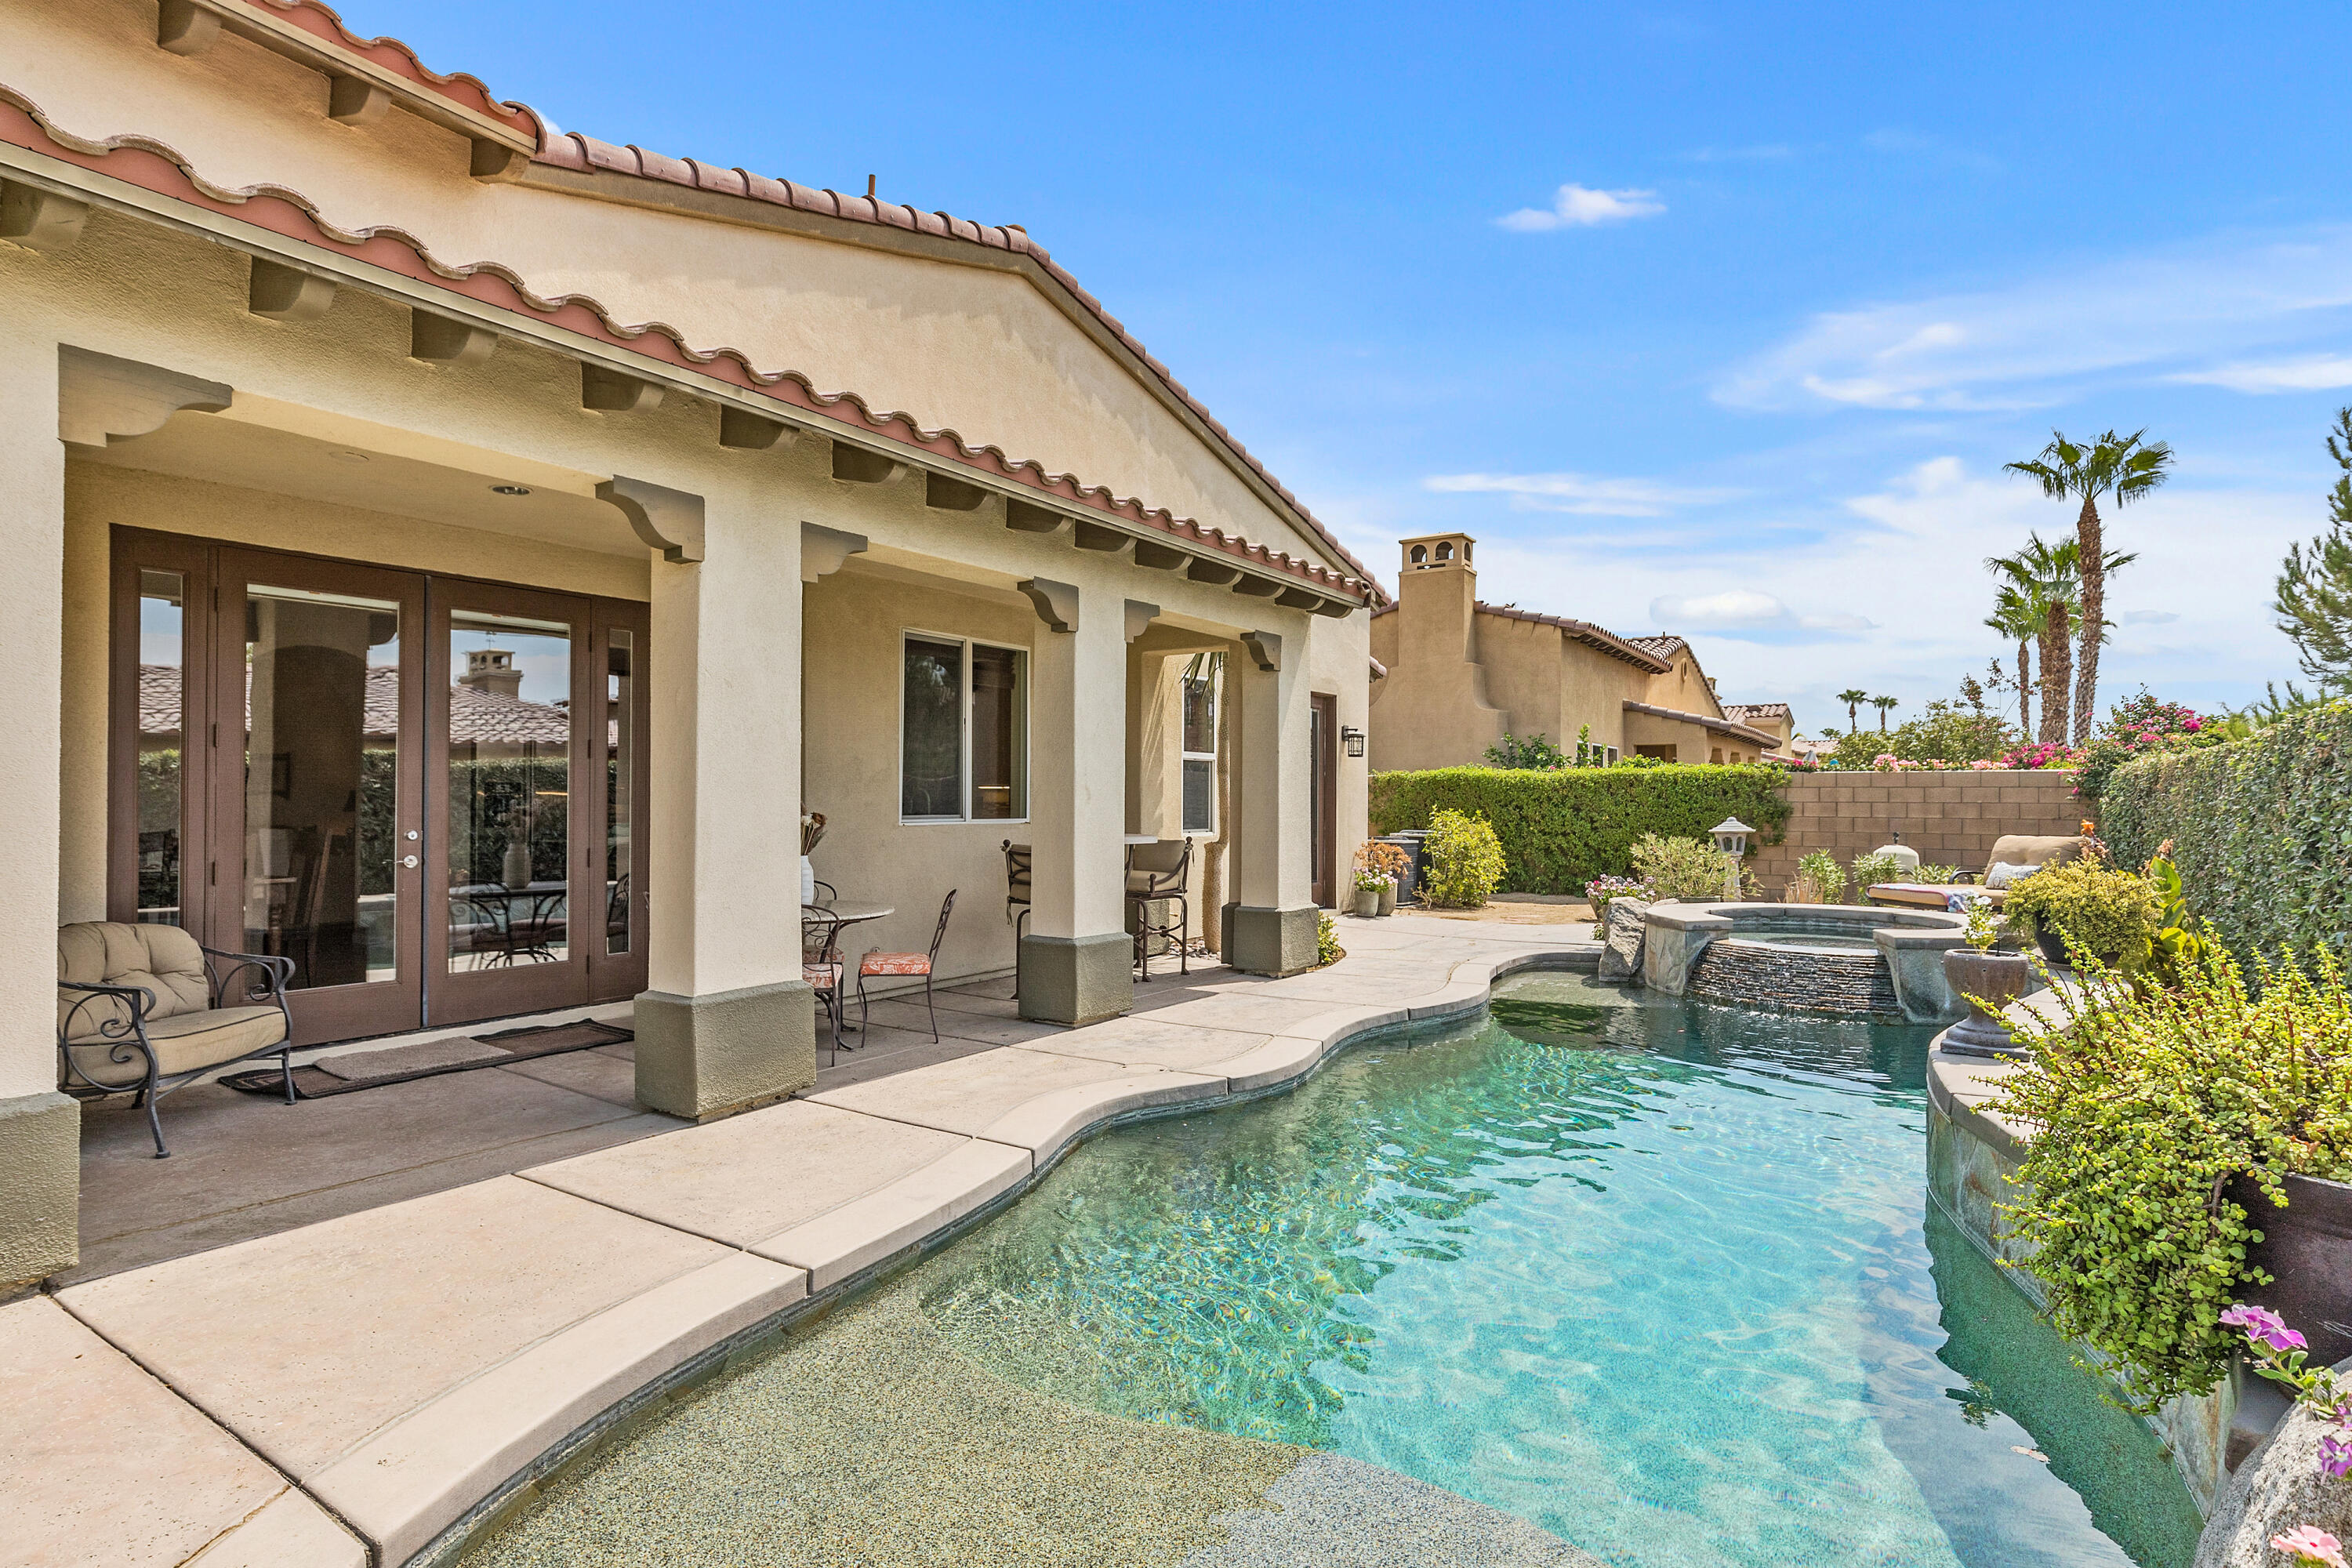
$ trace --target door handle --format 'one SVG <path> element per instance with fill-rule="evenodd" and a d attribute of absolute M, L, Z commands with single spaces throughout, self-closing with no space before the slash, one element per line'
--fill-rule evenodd
<path fill-rule="evenodd" d="M 419 866 L 419 858 L 414 854 L 402 858 L 401 864 L 404 868 L 415 869 Z"/>

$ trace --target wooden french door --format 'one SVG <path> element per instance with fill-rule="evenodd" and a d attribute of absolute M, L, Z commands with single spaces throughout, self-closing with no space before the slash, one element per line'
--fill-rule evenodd
<path fill-rule="evenodd" d="M 1339 880 L 1336 868 L 1336 818 L 1338 750 L 1337 698 L 1328 694 L 1311 694 L 1310 721 L 1310 814 L 1311 898 L 1318 907 L 1337 908 Z"/>
<path fill-rule="evenodd" d="M 646 703 L 644 607 L 118 529 L 114 542 L 110 918 L 186 925 L 206 946 L 288 957 L 298 1042 L 351 1038 L 633 995 L 645 985 Z"/>

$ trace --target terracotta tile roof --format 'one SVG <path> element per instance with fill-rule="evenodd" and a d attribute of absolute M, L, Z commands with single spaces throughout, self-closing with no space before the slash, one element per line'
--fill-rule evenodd
<path fill-rule="evenodd" d="M 136 133 L 92 141 L 58 128 L 30 99 L 0 83 L 0 140 L 352 260 L 362 262 L 482 305 L 537 318 L 547 325 L 642 356 L 658 367 L 696 373 L 780 404 L 803 424 L 811 416 L 969 467 L 976 472 L 1199 545 L 1215 553 L 1377 605 L 1387 595 L 1345 551 L 1330 547 L 1355 570 L 1352 575 L 1093 486 L 1068 473 L 1051 474 L 1036 460 L 1012 457 L 994 445 L 971 446 L 951 427 L 928 428 L 904 411 L 877 411 L 853 392 L 823 393 L 797 371 L 761 371 L 737 348 L 695 349 L 668 323 L 624 324 L 601 302 L 584 294 L 538 295 L 513 268 L 493 261 L 455 265 L 437 259 L 417 237 L 392 225 L 348 230 L 326 220 L 316 204 L 297 190 L 270 183 L 231 188 L 207 181 L 176 149 Z"/>
<path fill-rule="evenodd" d="M 1640 639 L 1625 639 L 1590 623 L 1507 606 L 1498 606 L 1474 601 L 1474 608 L 1478 614 L 1558 627 L 1574 640 L 1654 674 L 1664 673 L 1671 667 L 1644 649 Z M 1373 611 L 1375 616 L 1393 612 L 1397 605 L 1392 602 L 1381 605 Z"/>
<path fill-rule="evenodd" d="M 1669 634 L 1626 639 L 1662 662 L 1670 661 L 1674 656 L 1688 647 L 1686 640 L 1678 636 Z"/>
<path fill-rule="evenodd" d="M 1624 710 L 1696 724 L 1716 732 L 1748 741 L 1768 751 L 1780 743 L 1777 737 L 1733 721 L 1627 700 L 1622 705 Z"/>
<path fill-rule="evenodd" d="M 1127 328 L 1018 225 L 985 226 L 965 218 L 757 174 L 739 167 L 720 168 L 692 158 L 672 157 L 631 145 L 616 146 L 577 132 L 546 136 L 532 162 L 572 171 L 613 173 L 756 201 L 838 219 L 939 237 L 1028 258 L 1133 355 L 1244 465 L 1265 482 L 1318 540 L 1368 582 L 1372 574 Z"/>
<path fill-rule="evenodd" d="M 1723 704 L 1726 717 L 1742 722 L 1754 719 L 1791 718 L 1791 708 L 1786 703 Z"/>
<path fill-rule="evenodd" d="M 484 83 L 467 73 L 443 75 L 425 67 L 413 47 L 388 36 L 364 39 L 350 29 L 335 11 L 315 0 L 235 0 L 236 4 L 277 19 L 310 35 L 322 46 L 362 58 L 459 107 L 502 123 L 538 141 L 551 128 L 526 104 L 497 100 Z"/>
<path fill-rule="evenodd" d="M 457 744 L 568 744 L 572 718 L 567 710 L 458 683 L 450 688 L 450 740 Z M 183 706 L 181 667 L 143 663 L 139 669 L 140 728 L 149 736 L 176 735 L 180 731 Z M 364 734 L 367 739 L 389 742 L 396 732 L 398 721 L 398 670 L 386 666 L 368 668 L 364 700 Z M 608 745 L 617 737 L 608 733 Z"/>

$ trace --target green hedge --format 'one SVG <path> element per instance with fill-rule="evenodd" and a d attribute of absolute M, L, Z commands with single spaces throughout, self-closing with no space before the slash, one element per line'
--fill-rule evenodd
<path fill-rule="evenodd" d="M 2293 714 L 2248 740 L 2209 749 L 2146 758 L 2125 764 L 2114 773 L 2100 801 L 2100 826 L 2119 865 L 2137 867 L 2170 838 L 2191 914 L 2212 921 L 2227 944 L 2241 956 L 2308 952 L 2322 945 L 2352 958 L 2352 702 L 2337 701 Z"/>
<path fill-rule="evenodd" d="M 1672 765 L 1651 768 L 1575 768 L 1541 772 L 1471 767 L 1373 774 L 1370 782 L 1370 824 L 1376 836 L 1427 827 L 1433 811 L 1448 807 L 1484 816 L 1494 825 L 1508 865 L 1501 891 L 1580 894 L 1593 877 L 1630 872 L 1629 847 L 1643 833 L 1703 837 L 1726 816 L 1736 816 L 1760 830 L 1759 842 L 1777 842 L 1791 811 L 1781 792 L 1786 774 L 1775 767 L 1752 765 Z"/>

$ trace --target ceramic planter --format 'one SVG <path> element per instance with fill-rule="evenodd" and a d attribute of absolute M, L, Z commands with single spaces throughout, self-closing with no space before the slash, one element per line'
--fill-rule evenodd
<path fill-rule="evenodd" d="M 2054 931 L 2044 929 L 2038 931 L 2035 939 L 2038 948 L 2051 967 L 2072 969 L 2074 965 L 2062 938 Z M 2102 964 L 2113 968 L 2120 957 L 2119 953 L 2094 954 Z"/>
<path fill-rule="evenodd" d="M 1385 878 L 1378 890 L 1376 914 L 1384 917 L 1393 914 L 1397 902 L 1397 883 L 1393 878 Z"/>
<path fill-rule="evenodd" d="M 1359 888 L 1355 893 L 1353 910 L 1358 916 L 1369 918 L 1376 916 L 1380 913 L 1381 896 L 1377 890 Z"/>
<path fill-rule="evenodd" d="M 1980 997 L 1999 1007 L 2013 1001 L 2032 984 L 2032 964 L 2023 954 L 1978 950 L 1963 946 L 1948 950 L 1942 957 L 1947 981 L 1956 999 Z M 1989 1013 L 1970 1000 L 1968 1016 L 1944 1035 L 1944 1047 L 1969 1054 L 2022 1055 L 2012 1044 L 2008 1029 L 1996 1013 Z"/>
<path fill-rule="evenodd" d="M 2242 1299 L 2277 1312 L 2290 1327 L 2306 1335 L 2312 1366 L 2328 1366 L 2352 1356 L 2352 1184 L 2293 1174 L 2282 1177 L 2287 1207 L 2274 1207 L 2251 1174 L 2242 1174 L 2228 1182 L 2223 1194 L 2244 1208 L 2250 1223 L 2263 1237 L 2248 1247 L 2246 1265 L 2275 1277 L 2271 1286 L 2242 1286 Z"/>

